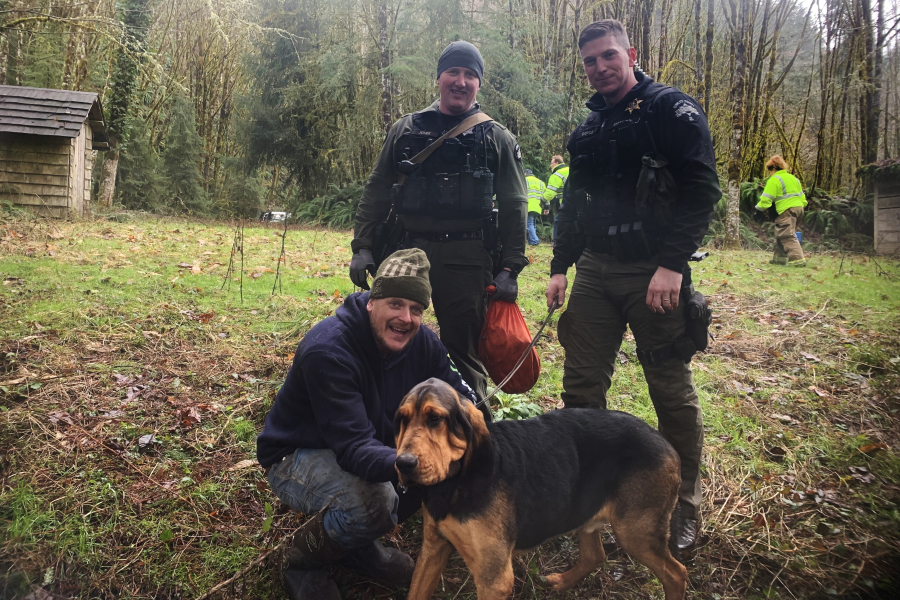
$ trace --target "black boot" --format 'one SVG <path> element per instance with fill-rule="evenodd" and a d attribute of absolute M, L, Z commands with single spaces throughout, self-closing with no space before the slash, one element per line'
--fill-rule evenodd
<path fill-rule="evenodd" d="M 385 547 L 378 540 L 350 552 L 350 554 L 341 561 L 341 565 L 358 571 L 367 577 L 392 587 L 409 587 L 416 562 L 408 555 L 393 547 Z"/>
<path fill-rule="evenodd" d="M 283 575 L 284 586 L 290 600 L 342 600 L 338 588 L 326 569 L 327 566 L 345 557 L 348 551 L 334 542 L 327 534 L 324 524 L 324 513 L 320 512 L 295 534 L 292 547 L 287 552 L 286 566 Z"/>
<path fill-rule="evenodd" d="M 341 600 L 340 593 L 335 582 L 327 570 L 301 570 L 288 566 L 283 573 L 283 584 L 289 600 Z"/>
<path fill-rule="evenodd" d="M 672 515 L 670 526 L 670 531 L 669 548 L 674 558 L 679 561 L 696 546 L 699 532 L 699 519 L 684 516 L 686 511 L 680 502 L 677 503 Z"/>

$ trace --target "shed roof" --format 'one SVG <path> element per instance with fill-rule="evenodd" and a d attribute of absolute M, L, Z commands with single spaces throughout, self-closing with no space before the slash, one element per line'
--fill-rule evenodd
<path fill-rule="evenodd" d="M 97 93 L 16 86 L 0 85 L 0 132 L 5 132 L 69 138 L 74 138 L 79 135 L 82 124 L 87 120 L 92 129 L 94 149 L 108 149 L 108 141 L 101 103 Z"/>

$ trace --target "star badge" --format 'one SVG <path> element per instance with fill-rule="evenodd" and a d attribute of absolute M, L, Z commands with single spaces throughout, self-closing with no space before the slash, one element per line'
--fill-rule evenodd
<path fill-rule="evenodd" d="M 644 100 L 640 99 L 634 99 L 629 105 L 626 109 L 626 110 L 630 115 L 633 111 L 641 109 L 640 108 L 640 103 Z"/>

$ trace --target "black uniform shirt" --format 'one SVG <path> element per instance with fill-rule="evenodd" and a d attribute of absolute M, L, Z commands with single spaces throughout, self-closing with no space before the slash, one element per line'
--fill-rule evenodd
<path fill-rule="evenodd" d="M 608 107 L 599 92 L 588 101 L 587 107 L 594 112 L 571 134 L 567 147 L 573 162 L 577 155 L 575 142 L 584 131 L 610 119 L 620 119 L 640 110 L 648 111 L 648 98 L 655 96 L 647 120 L 658 152 L 669 160 L 669 168 L 677 185 L 677 194 L 672 207 L 673 223 L 664 233 L 660 244 L 659 265 L 677 272 L 682 272 L 690 256 L 700 245 L 707 231 L 714 207 L 721 197 L 713 147 L 706 117 L 697 102 L 686 94 L 672 87 L 670 92 L 657 94 L 651 78 L 640 72 L 635 72 L 638 83 L 615 107 Z M 574 226 L 578 216 L 573 202 L 567 202 L 567 196 L 577 192 L 569 185 L 572 180 L 570 171 L 559 214 L 558 235 L 551 264 L 551 274 L 564 274 L 583 252 L 574 235 Z"/>

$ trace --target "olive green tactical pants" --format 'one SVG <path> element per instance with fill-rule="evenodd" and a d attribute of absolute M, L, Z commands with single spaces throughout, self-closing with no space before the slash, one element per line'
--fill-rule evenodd
<path fill-rule="evenodd" d="M 487 395 L 487 374 L 484 366 L 478 357 L 478 344 L 486 313 L 485 288 L 492 282 L 492 260 L 482 240 L 469 240 L 438 242 L 422 239 L 411 239 L 411 245 L 425 252 L 430 263 L 430 281 L 432 288 L 432 301 L 440 329 L 440 338 L 450 357 L 463 379 L 476 393 L 479 399 Z"/>
<path fill-rule="evenodd" d="M 773 262 L 785 262 L 802 261 L 805 257 L 801 246 L 796 236 L 796 228 L 804 213 L 804 207 L 792 207 L 787 209 L 775 219 L 775 233 L 776 241 Z"/>
<path fill-rule="evenodd" d="M 565 350 L 565 356 L 562 398 L 566 407 L 588 407 L 607 408 L 606 395 L 611 383 L 615 363 L 627 325 L 631 327 L 638 348 L 647 352 L 665 348 L 685 334 L 684 301 L 676 309 L 662 314 L 652 312 L 645 303 L 650 281 L 657 268 L 655 260 L 626 263 L 586 250 L 577 264 L 577 271 L 566 310 L 558 321 L 558 337 Z M 674 447 L 681 459 L 681 483 L 679 498 L 685 518 L 696 518 L 699 513 L 701 498 L 700 468 L 703 440 L 702 414 L 689 365 L 676 357 L 653 366 L 644 365 L 643 370 L 658 419 L 660 433 Z"/>

